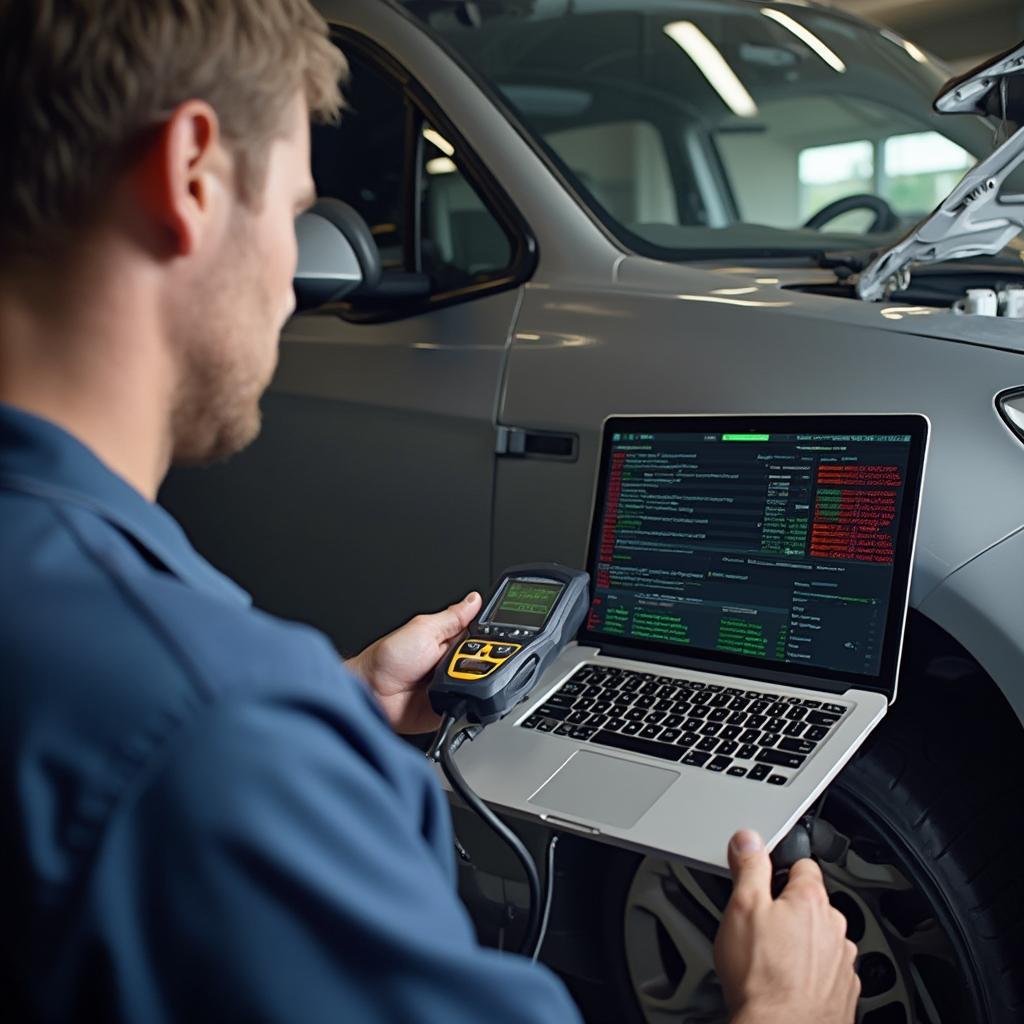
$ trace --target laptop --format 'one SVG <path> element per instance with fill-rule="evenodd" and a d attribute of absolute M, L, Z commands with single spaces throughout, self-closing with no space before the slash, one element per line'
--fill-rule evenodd
<path fill-rule="evenodd" d="M 896 693 L 929 429 L 928 419 L 917 415 L 746 415 L 742 416 L 612 416 L 604 424 L 586 564 L 591 577 L 589 614 L 575 641 L 564 649 L 523 704 L 459 749 L 455 759 L 471 787 L 493 807 L 635 850 L 673 857 L 703 869 L 726 872 L 728 838 L 742 826 L 757 829 L 771 848 L 791 829 L 883 718 Z"/>

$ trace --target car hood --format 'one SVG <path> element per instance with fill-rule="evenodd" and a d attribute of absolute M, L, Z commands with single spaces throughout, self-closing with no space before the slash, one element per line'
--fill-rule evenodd
<path fill-rule="evenodd" d="M 615 286 L 628 291 L 646 293 L 685 304 L 700 303 L 755 310 L 764 316 L 802 316 L 896 334 L 906 334 L 1024 353 L 1024 332 L 1021 319 L 956 315 L 951 309 L 897 302 L 867 303 L 850 296 L 823 293 L 817 289 L 836 289 L 836 273 L 801 261 L 723 260 L 675 264 L 638 256 L 624 256 L 615 270 Z"/>
<path fill-rule="evenodd" d="M 884 300 L 895 291 L 907 289 L 912 266 L 1000 253 L 1024 228 L 1024 195 L 1009 195 L 1004 190 L 1010 176 L 1024 160 L 1024 128 L 1020 128 L 965 175 L 936 210 L 900 241 L 877 256 L 861 273 L 856 285 L 858 297 L 870 301 Z M 1024 44 L 1019 45 L 962 77 L 951 81 L 934 102 L 938 113 L 997 113 L 1002 123 L 1024 121 Z"/>

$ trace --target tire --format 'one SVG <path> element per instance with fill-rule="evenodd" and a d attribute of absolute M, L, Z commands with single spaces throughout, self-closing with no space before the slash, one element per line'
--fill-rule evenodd
<path fill-rule="evenodd" d="M 857 1020 L 862 1024 L 1008 1024 L 1024 1020 L 1024 884 L 1017 862 L 1024 847 L 1024 792 L 1019 765 L 1022 737 L 1019 722 L 999 695 L 967 701 L 962 688 L 927 679 L 932 704 L 954 712 L 943 720 L 916 702 L 898 703 L 869 745 L 843 772 L 830 789 L 821 815 L 850 840 L 842 863 L 822 863 L 833 904 L 848 917 L 850 937 L 858 943 L 863 991 Z M 609 962 L 615 977 L 622 1019 L 645 1024 L 706 1023 L 727 1019 L 711 960 L 711 945 L 730 886 L 720 878 L 650 856 L 623 863 L 608 923 Z"/>

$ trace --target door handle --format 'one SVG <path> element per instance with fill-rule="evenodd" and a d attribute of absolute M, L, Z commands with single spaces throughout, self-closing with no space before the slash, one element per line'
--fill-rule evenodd
<path fill-rule="evenodd" d="M 571 433 L 527 430 L 523 428 L 498 425 L 497 430 L 495 451 L 497 455 L 508 457 L 549 459 L 574 462 L 578 457 L 578 435 Z"/>

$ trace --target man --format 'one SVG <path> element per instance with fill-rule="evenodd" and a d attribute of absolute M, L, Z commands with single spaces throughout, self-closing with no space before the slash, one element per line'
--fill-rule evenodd
<path fill-rule="evenodd" d="M 579 1019 L 559 981 L 523 959 L 480 948 L 455 894 L 448 809 L 426 763 L 392 733 L 431 727 L 422 681 L 480 607 L 476 593 L 440 614 L 419 617 L 343 665 L 314 631 L 263 615 L 199 556 L 154 499 L 169 464 L 225 457 L 251 441 L 259 429 L 258 401 L 274 370 L 278 331 L 293 309 L 294 216 L 312 200 L 307 116 L 335 114 L 343 61 L 305 0 L 0 0 L 0 111 L 5 133 L 0 169 L 0 635 L 3 934 L 0 950 L 5 998 L 20 1017 L 50 1021 L 563 1022 Z M 780 900 L 769 897 L 769 861 L 756 835 L 740 832 L 729 851 L 737 884 L 719 938 L 719 972 L 737 1024 L 850 1021 L 857 993 L 852 948 L 813 863 L 800 862 Z"/>

